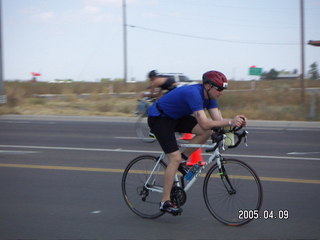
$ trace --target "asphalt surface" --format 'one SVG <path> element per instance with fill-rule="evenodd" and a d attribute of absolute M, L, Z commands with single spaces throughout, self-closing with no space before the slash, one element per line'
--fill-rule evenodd
<path fill-rule="evenodd" d="M 202 197 L 202 181 L 201 177 L 188 193 L 188 200 L 184 207 L 183 216 L 175 217 L 166 215 L 154 220 L 142 219 L 131 212 L 123 201 L 121 190 L 121 182 L 122 172 L 131 159 L 142 154 L 158 155 L 161 151 L 157 143 L 145 144 L 136 139 L 134 132 L 134 119 L 119 118 L 26 116 L 0 116 L 0 239 L 320 239 L 320 205 L 320 123 L 250 121 L 248 148 L 242 145 L 235 149 L 226 151 L 225 156 L 243 160 L 253 167 L 261 178 L 264 190 L 264 199 L 262 210 L 277 213 L 281 210 L 288 210 L 289 219 L 259 219 L 241 227 L 231 227 L 225 226 L 213 218 L 207 210 Z"/>

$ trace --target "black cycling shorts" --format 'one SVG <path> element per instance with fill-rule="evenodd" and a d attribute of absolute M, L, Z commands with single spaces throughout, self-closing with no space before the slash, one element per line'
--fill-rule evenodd
<path fill-rule="evenodd" d="M 175 132 L 188 133 L 192 133 L 193 128 L 197 125 L 197 120 L 192 116 L 187 116 L 177 120 L 171 118 L 165 117 L 148 117 L 148 123 L 152 133 L 155 135 L 159 143 L 163 150 L 166 154 L 174 152 L 179 150 L 175 135 Z"/>

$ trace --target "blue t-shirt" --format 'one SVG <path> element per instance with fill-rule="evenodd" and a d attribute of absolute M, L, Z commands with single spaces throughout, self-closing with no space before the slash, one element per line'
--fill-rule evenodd
<path fill-rule="evenodd" d="M 205 99 L 204 94 L 204 89 L 202 84 L 194 84 L 196 85 L 191 85 L 179 87 L 168 93 L 162 97 L 148 109 L 148 116 L 168 116 L 174 119 L 179 119 L 185 116 L 190 115 L 196 111 L 207 109 L 217 108 L 218 106 L 217 101 L 214 99 L 208 100 L 210 99 Z M 156 105 L 156 104 L 158 104 L 159 110 Z M 159 109 L 162 111 L 160 113 Z"/>

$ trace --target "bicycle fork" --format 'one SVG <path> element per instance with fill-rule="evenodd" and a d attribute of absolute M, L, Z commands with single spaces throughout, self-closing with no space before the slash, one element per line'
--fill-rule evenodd
<path fill-rule="evenodd" d="M 226 170 L 222 161 L 222 157 L 220 156 L 217 160 L 218 167 L 220 178 L 224 186 L 229 194 L 230 195 L 236 194 L 236 190 L 233 187 Z"/>

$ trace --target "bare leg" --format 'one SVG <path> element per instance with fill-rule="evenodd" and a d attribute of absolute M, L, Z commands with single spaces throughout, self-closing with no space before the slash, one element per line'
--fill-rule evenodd
<path fill-rule="evenodd" d="M 170 200 L 170 195 L 176 172 L 182 159 L 181 160 L 181 155 L 180 151 L 175 151 L 175 152 L 167 154 L 168 160 L 169 158 L 169 163 L 166 169 L 164 176 L 164 187 L 162 201 L 163 202 Z"/>
<path fill-rule="evenodd" d="M 175 152 L 167 154 L 168 160 L 169 158 L 169 163 L 166 169 L 164 177 L 164 189 L 163 193 L 162 202 L 164 202 L 168 200 L 170 200 L 170 195 L 175 175 L 180 164 L 182 160 L 180 151 L 175 151 Z M 195 144 L 202 144 L 206 142 L 210 136 L 212 131 L 210 130 L 203 130 L 198 124 L 193 128 L 192 132 L 196 135 L 190 142 L 190 143 Z M 183 153 L 188 156 L 196 150 L 197 149 L 191 148 L 189 148 Z"/>

